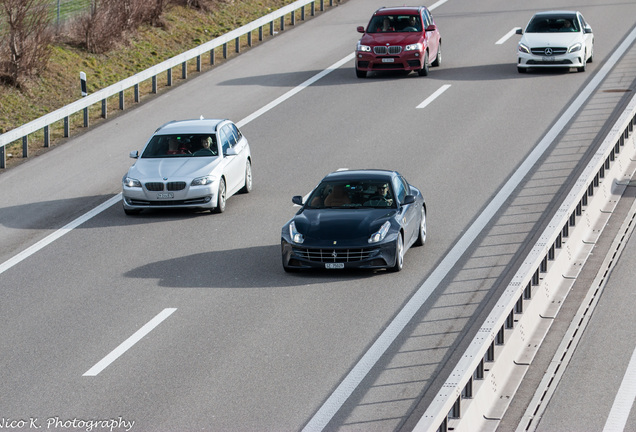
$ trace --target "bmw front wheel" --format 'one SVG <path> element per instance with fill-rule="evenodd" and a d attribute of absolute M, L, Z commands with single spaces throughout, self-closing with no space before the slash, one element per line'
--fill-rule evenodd
<path fill-rule="evenodd" d="M 419 71 L 418 69 L 418 75 L 421 76 L 428 76 L 429 72 L 429 55 L 427 50 L 425 54 L 422 67 Z"/>
<path fill-rule="evenodd" d="M 248 193 L 252 191 L 253 184 L 252 175 L 251 163 L 249 159 L 248 159 L 246 163 L 245 176 L 245 184 L 243 188 L 242 188 L 240 192 L 243 193 Z"/>
<path fill-rule="evenodd" d="M 222 213 L 225 211 L 226 203 L 226 186 L 224 178 L 221 178 L 219 183 L 219 187 L 217 197 L 217 205 L 213 211 L 216 213 Z"/>

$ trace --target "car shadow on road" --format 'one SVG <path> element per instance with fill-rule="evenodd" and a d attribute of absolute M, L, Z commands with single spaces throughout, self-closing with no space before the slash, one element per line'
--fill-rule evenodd
<path fill-rule="evenodd" d="M 344 282 L 368 278 L 387 272 L 366 270 L 304 271 L 288 274 L 283 270 L 279 245 L 258 246 L 205 252 L 151 262 L 127 272 L 123 276 L 128 278 L 157 279 L 159 286 L 174 288 L 260 288 L 300 286 Z"/>

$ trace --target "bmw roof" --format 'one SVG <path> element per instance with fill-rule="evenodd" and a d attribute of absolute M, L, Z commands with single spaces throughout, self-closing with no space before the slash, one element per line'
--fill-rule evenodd
<path fill-rule="evenodd" d="M 167 123 L 159 127 L 155 133 L 160 134 L 198 133 L 208 133 L 215 132 L 218 125 L 226 120 L 224 119 L 191 119 L 187 120 L 175 120 Z"/>

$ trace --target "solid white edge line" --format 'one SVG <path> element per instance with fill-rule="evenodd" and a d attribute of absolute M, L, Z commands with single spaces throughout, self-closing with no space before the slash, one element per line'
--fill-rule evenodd
<path fill-rule="evenodd" d="M 608 418 L 604 427 L 603 432 L 622 432 L 626 424 L 636 396 L 636 348 L 632 354 L 629 364 L 615 399 Z"/>
<path fill-rule="evenodd" d="M 449 88 L 452 86 L 450 84 L 446 84 L 441 87 L 435 92 L 416 107 L 416 109 L 421 109 L 426 107 Z"/>
<path fill-rule="evenodd" d="M 0 265 L 0 274 L 1 274 L 12 267 L 35 253 L 54 241 L 58 239 L 85 222 L 110 207 L 117 202 L 121 200 L 121 192 L 103 203 L 63 227 L 14 256 Z"/>
<path fill-rule="evenodd" d="M 521 28 L 519 27 L 515 27 L 495 43 L 496 45 L 500 45 L 504 43 L 510 38 L 514 35 L 515 35 L 517 30 Z"/>
<path fill-rule="evenodd" d="M 116 348 L 86 372 L 82 376 L 96 376 L 104 369 L 134 345 L 173 313 L 178 309 L 175 308 L 166 308 Z"/>
<path fill-rule="evenodd" d="M 451 250 L 442 260 L 385 330 L 378 338 L 327 399 L 303 429 L 303 432 L 322 431 L 372 368 L 436 288 L 438 283 L 443 279 L 490 220 L 521 182 L 559 134 L 569 123 L 576 113 L 613 67 L 631 44 L 636 36 L 635 28 L 594 76 L 568 108 L 522 163 Z"/>

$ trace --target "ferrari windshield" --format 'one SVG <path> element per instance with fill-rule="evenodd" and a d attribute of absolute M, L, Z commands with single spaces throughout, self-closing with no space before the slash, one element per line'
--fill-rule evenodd
<path fill-rule="evenodd" d="M 143 151 L 142 158 L 161 158 L 218 156 L 218 148 L 215 134 L 180 134 L 176 135 L 155 135 Z"/>
<path fill-rule="evenodd" d="M 318 209 L 327 208 L 395 208 L 395 203 L 389 182 L 378 180 L 363 180 L 359 181 L 350 181 L 346 182 L 330 181 L 323 182 L 315 189 L 306 202 L 306 208 Z"/>

